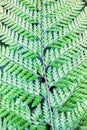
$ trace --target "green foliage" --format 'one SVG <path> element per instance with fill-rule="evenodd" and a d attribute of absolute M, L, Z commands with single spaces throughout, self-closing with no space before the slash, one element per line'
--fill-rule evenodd
<path fill-rule="evenodd" d="M 84 3 L 80 0 L 17 0 L 0 0 L 1 9 L 0 14 L 0 130 L 87 130 L 87 8 L 84 7 Z"/>

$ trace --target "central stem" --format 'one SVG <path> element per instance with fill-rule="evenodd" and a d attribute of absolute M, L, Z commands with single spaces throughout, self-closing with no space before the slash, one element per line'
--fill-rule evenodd
<path fill-rule="evenodd" d="M 42 50 L 42 58 L 43 64 L 44 74 L 43 75 L 45 80 L 46 86 L 46 98 L 45 96 L 46 99 L 44 100 L 47 100 L 50 112 L 50 121 L 52 130 L 54 130 L 53 123 L 53 118 L 51 106 L 50 95 L 49 86 L 46 75 L 46 68 L 44 56 L 44 48 L 45 50 L 44 43 L 44 31 L 43 18 L 43 0 L 41 0 L 41 36 Z"/>

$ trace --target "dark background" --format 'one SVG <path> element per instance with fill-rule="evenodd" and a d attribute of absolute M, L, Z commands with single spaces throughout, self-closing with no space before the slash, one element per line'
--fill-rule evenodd
<path fill-rule="evenodd" d="M 87 0 L 83 0 L 84 3 L 85 1 L 85 6 L 87 6 Z"/>

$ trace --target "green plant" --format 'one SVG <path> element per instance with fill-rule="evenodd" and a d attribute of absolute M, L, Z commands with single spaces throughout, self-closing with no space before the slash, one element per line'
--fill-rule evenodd
<path fill-rule="evenodd" d="M 76 129 L 79 130 L 83 129 L 87 129 L 87 8 L 84 7 L 84 3 L 79 0 L 0 0 L 1 9 L 0 14 L 0 130 L 72 130 Z"/>

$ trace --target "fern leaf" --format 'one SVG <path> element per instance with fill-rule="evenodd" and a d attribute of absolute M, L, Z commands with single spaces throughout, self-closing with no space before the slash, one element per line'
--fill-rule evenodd
<path fill-rule="evenodd" d="M 83 0 L 40 0 L 42 1 L 34 0 L 0 0 L 0 4 L 1 8 L 0 13 L 0 130 L 87 130 L 87 68 L 87 9 L 82 1 Z"/>

